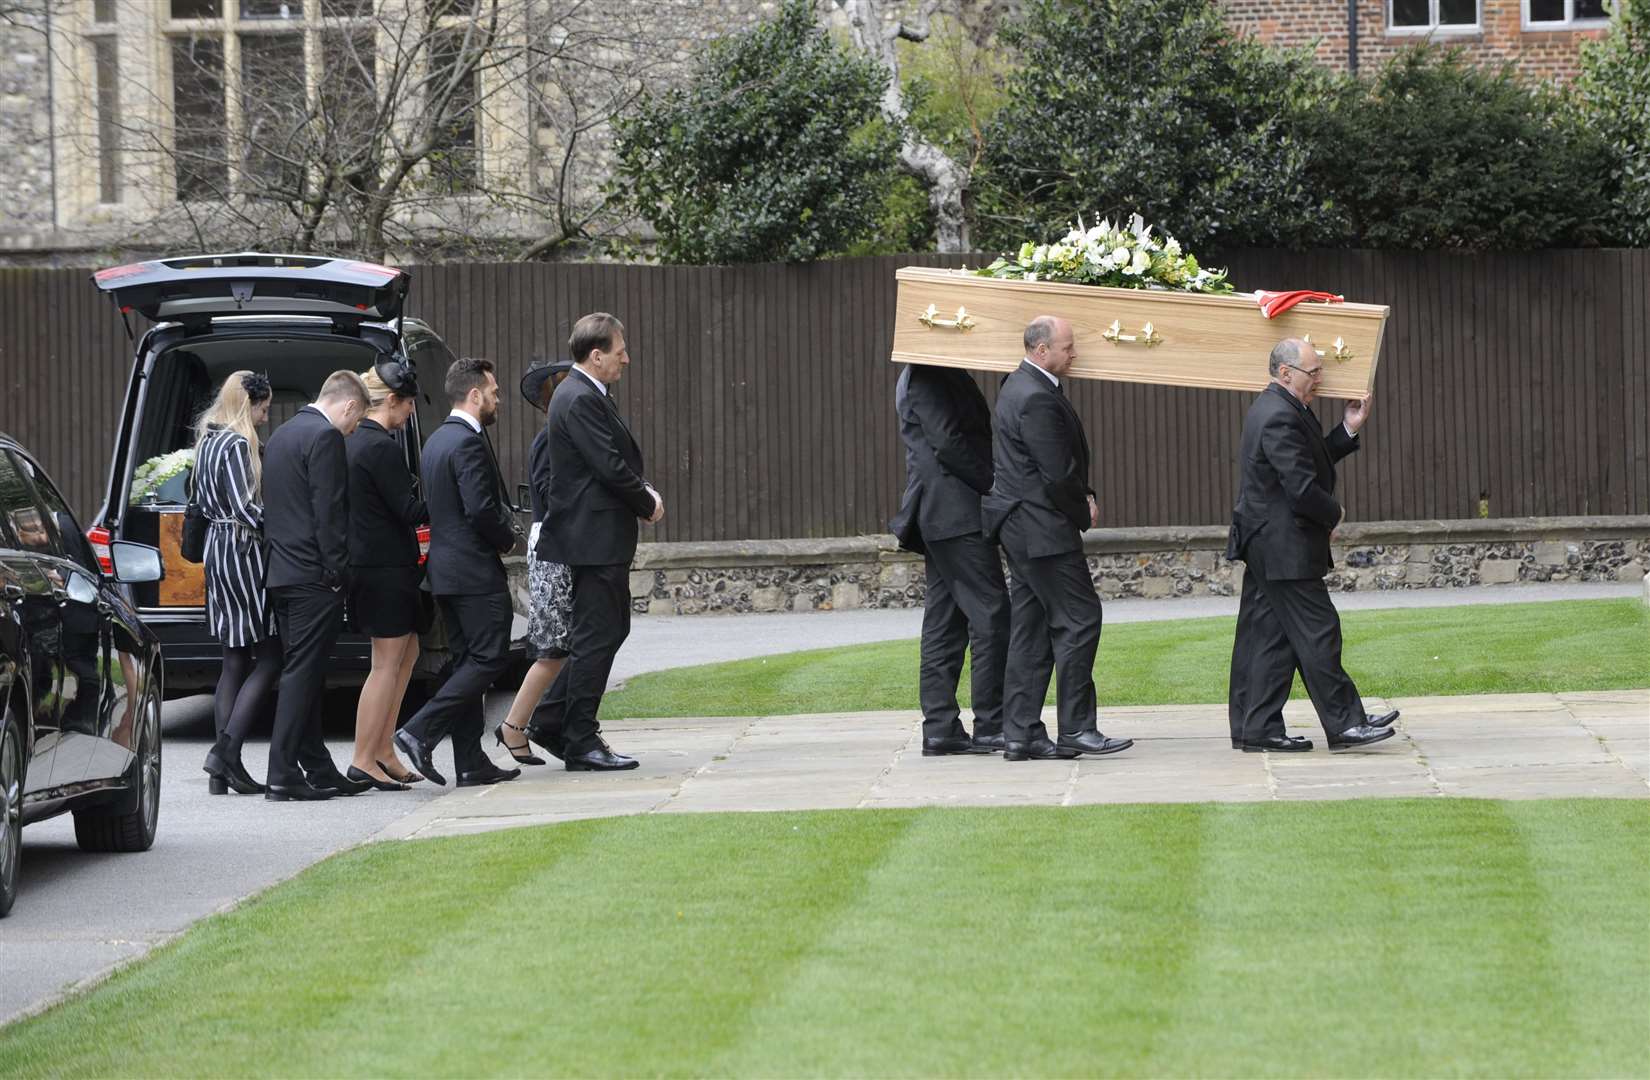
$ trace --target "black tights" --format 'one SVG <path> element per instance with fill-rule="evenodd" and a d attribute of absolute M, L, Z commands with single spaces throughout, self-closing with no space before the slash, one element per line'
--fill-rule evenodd
<path fill-rule="evenodd" d="M 213 697 L 218 748 L 238 755 L 248 733 L 264 709 L 281 673 L 283 652 L 279 638 L 270 637 L 254 646 L 225 647 L 221 674 Z"/>

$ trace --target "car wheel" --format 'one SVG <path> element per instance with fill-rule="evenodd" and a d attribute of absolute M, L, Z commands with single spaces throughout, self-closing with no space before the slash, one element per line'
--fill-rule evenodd
<path fill-rule="evenodd" d="M 161 772 L 160 707 L 154 691 L 150 690 L 145 696 L 136 725 L 136 751 L 130 777 L 128 798 L 122 802 L 120 811 L 113 813 L 95 808 L 74 812 L 74 823 L 77 842 L 83 850 L 102 852 L 132 852 L 148 850 L 153 844 L 157 833 Z"/>
<path fill-rule="evenodd" d="M 12 907 L 16 897 L 21 849 L 20 839 L 23 778 L 23 753 L 21 731 L 9 702 L 0 716 L 0 916 L 6 915 Z"/>

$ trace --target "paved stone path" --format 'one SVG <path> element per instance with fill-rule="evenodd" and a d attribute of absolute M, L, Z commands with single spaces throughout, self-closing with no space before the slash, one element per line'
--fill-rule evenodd
<path fill-rule="evenodd" d="M 1239 801 L 1376 797 L 1650 797 L 1650 689 L 1577 693 L 1366 699 L 1367 708 L 1401 707 L 1398 736 L 1365 750 L 1326 751 L 1309 702 L 1292 702 L 1284 714 L 1292 732 L 1314 738 L 1316 749 L 1308 754 L 1247 754 L 1231 750 L 1222 704 L 1109 709 L 1103 727 L 1108 735 L 1136 738 L 1136 747 L 1122 754 L 1073 762 L 1004 763 L 1000 755 L 928 758 L 920 755 L 920 715 L 914 711 L 802 716 L 624 721 L 607 728 L 613 745 L 642 759 L 639 770 L 614 774 L 567 773 L 557 763 L 525 770 L 522 779 L 490 788 L 459 790 L 427 804 L 379 833 L 378 839 L 442 836 L 600 816 L 649 813 L 873 807 L 1051 805 L 1132 802 Z"/>

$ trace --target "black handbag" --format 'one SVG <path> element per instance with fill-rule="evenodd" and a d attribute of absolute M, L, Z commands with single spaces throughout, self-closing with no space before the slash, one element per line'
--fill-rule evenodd
<path fill-rule="evenodd" d="M 191 469 L 188 485 L 189 496 L 185 507 L 180 540 L 180 555 L 186 561 L 197 564 L 203 563 L 206 540 L 209 527 L 209 520 L 194 496 L 193 474 Z"/>

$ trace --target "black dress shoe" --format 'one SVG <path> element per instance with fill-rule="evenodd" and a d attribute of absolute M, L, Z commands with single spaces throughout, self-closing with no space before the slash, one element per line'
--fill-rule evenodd
<path fill-rule="evenodd" d="M 214 795 L 224 795 L 228 793 L 228 785 L 226 780 L 223 776 L 213 775 L 209 775 L 209 794 Z"/>
<path fill-rule="evenodd" d="M 616 754 L 604 743 L 600 743 L 595 749 L 581 753 L 568 754 L 564 759 L 566 771 L 617 771 L 638 768 L 639 760 L 623 755 Z"/>
<path fill-rule="evenodd" d="M 566 754 L 566 747 L 565 740 L 558 735 L 540 731 L 529 725 L 525 731 L 530 742 L 537 743 L 558 760 L 565 760 Z"/>
<path fill-rule="evenodd" d="M 438 785 L 446 786 L 445 778 L 434 768 L 431 748 L 427 747 L 403 728 L 395 732 L 393 739 L 394 744 L 424 778 Z"/>
<path fill-rule="evenodd" d="M 261 794 L 266 790 L 247 771 L 238 756 L 232 757 L 214 747 L 207 755 L 203 768 L 210 776 L 209 789 L 212 794 L 222 794 L 231 789 L 238 794 L 246 795 Z"/>
<path fill-rule="evenodd" d="M 1041 738 L 1027 742 L 1013 741 L 1005 741 L 1004 760 L 1009 761 L 1042 760 L 1070 760 L 1078 757 L 1080 752 L 1074 749 L 1057 745 L 1049 739 Z"/>
<path fill-rule="evenodd" d="M 1243 742 L 1241 738 L 1237 738 L 1233 737 L 1231 741 L 1231 747 L 1235 750 L 1241 750 L 1243 746 Z"/>
<path fill-rule="evenodd" d="M 987 754 L 991 752 L 989 748 L 976 745 L 970 737 L 965 735 L 957 735 L 938 738 L 923 738 L 922 756 L 942 756 L 972 754 Z"/>
<path fill-rule="evenodd" d="M 1074 736 L 1060 735 L 1058 742 L 1060 748 L 1097 756 L 1115 753 L 1125 750 L 1133 745 L 1133 739 L 1111 739 L 1096 731 L 1086 731 Z"/>
<path fill-rule="evenodd" d="M 365 783 L 375 790 L 392 792 L 410 790 L 409 785 L 391 780 L 381 780 L 351 764 L 347 769 L 345 775 L 346 779 L 355 783 Z"/>
<path fill-rule="evenodd" d="M 512 780 L 520 776 L 520 768 L 503 769 L 489 762 L 474 771 L 458 772 L 456 781 L 457 787 L 480 786 L 494 784 L 499 782 Z"/>
<path fill-rule="evenodd" d="M 971 741 L 975 747 L 981 748 L 989 752 L 998 752 L 1003 750 L 1005 746 L 1005 736 L 999 732 L 992 734 L 974 734 Z"/>
<path fill-rule="evenodd" d="M 1397 733 L 1390 727 L 1378 727 L 1362 724 L 1348 728 L 1335 735 L 1327 737 L 1328 746 L 1332 749 L 1346 748 L 1369 745 L 1392 737 Z"/>
<path fill-rule="evenodd" d="M 1400 715 L 1400 710 L 1395 709 L 1381 714 L 1366 714 L 1366 726 L 1376 728 L 1390 728 Z"/>
<path fill-rule="evenodd" d="M 294 785 L 271 784 L 267 786 L 264 796 L 267 801 L 321 801 L 331 799 L 339 794 L 338 790 L 328 787 L 316 787 L 306 780 Z"/>
<path fill-rule="evenodd" d="M 1273 734 L 1259 737 L 1239 744 L 1243 752 L 1305 752 L 1313 749 L 1312 741 L 1303 737 L 1289 736 L 1285 734 Z"/>
<path fill-rule="evenodd" d="M 323 772 L 307 774 L 310 784 L 316 787 L 333 789 L 341 796 L 353 796 L 372 791 L 375 785 L 370 776 L 362 774 L 365 778 L 360 780 L 346 776 L 334 769 L 331 773 Z"/>
<path fill-rule="evenodd" d="M 543 765 L 547 763 L 543 759 L 532 753 L 529 742 L 525 741 L 523 746 L 519 748 L 510 747 L 504 740 L 503 730 L 507 727 L 527 737 L 527 729 L 511 724 L 506 718 L 495 730 L 495 738 L 498 744 L 506 749 L 510 754 L 514 761 L 521 765 Z"/>

